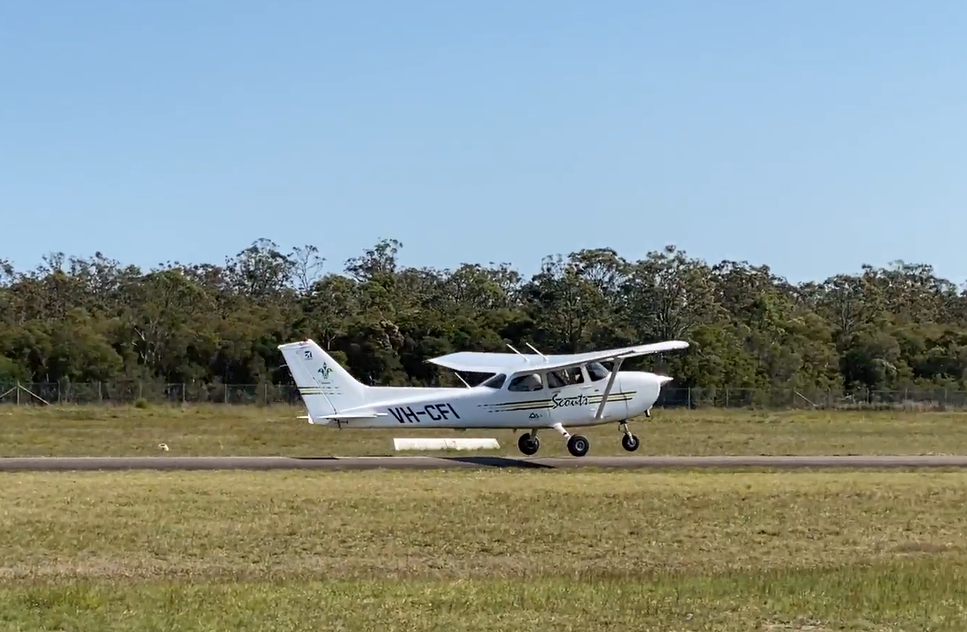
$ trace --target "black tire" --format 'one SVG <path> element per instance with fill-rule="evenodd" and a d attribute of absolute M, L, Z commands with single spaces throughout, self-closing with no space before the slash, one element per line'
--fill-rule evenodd
<path fill-rule="evenodd" d="M 579 457 L 586 455 L 589 449 L 589 443 L 586 437 L 579 435 L 572 435 L 568 441 L 567 445 L 568 449 L 572 456 Z"/>
<path fill-rule="evenodd" d="M 525 433 L 518 439 L 518 448 L 524 455 L 529 456 L 536 454 L 539 449 L 540 443 L 538 438 L 533 436 L 529 433 Z"/>
<path fill-rule="evenodd" d="M 635 435 L 631 434 L 625 434 L 622 438 L 622 446 L 626 451 L 633 452 L 637 450 L 640 445 L 638 439 Z"/>

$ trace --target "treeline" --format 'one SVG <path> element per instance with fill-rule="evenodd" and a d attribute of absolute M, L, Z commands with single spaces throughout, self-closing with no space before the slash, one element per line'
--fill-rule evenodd
<path fill-rule="evenodd" d="M 452 271 L 399 266 L 400 243 L 386 239 L 345 264 L 342 272 L 327 272 L 319 251 L 310 245 L 285 252 L 269 240 L 259 240 L 221 265 L 168 263 L 147 271 L 112 260 L 99 253 L 88 259 L 50 255 L 38 269 L 22 272 L 0 258 L 0 382 L 84 382 L 134 380 L 175 383 L 290 383 L 276 344 L 312 336 L 366 384 L 460 384 L 424 359 L 463 349 L 507 351 L 506 342 L 524 350 L 528 342 L 544 352 L 570 352 L 669 339 L 687 339 L 693 348 L 638 364 L 674 374 L 678 386 L 850 391 L 854 389 L 963 388 L 967 371 L 967 292 L 934 274 L 930 265 L 897 263 L 884 269 L 870 267 L 817 282 L 790 284 L 765 267 L 730 261 L 711 265 L 671 246 L 633 262 L 606 248 L 544 258 L 540 272 L 527 279 L 508 265 L 464 265 Z"/>

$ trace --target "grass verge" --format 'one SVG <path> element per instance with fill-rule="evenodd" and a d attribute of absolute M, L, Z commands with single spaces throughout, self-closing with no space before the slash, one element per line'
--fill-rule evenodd
<path fill-rule="evenodd" d="M 305 411 L 299 407 L 277 406 L 270 407 L 213 405 L 193 407 L 159 407 L 143 409 L 132 407 L 0 407 L 0 456 L 248 455 L 344 456 L 393 454 L 393 436 L 496 437 L 502 445 L 499 454 L 519 456 L 516 435 L 510 431 L 421 430 L 407 427 L 378 430 L 342 430 L 310 425 L 296 418 Z M 967 413 L 774 411 L 758 412 L 735 410 L 658 410 L 651 419 L 642 418 L 631 422 L 632 431 L 640 438 L 640 455 L 913 454 L 946 454 L 967 452 Z M 620 447 L 620 435 L 616 424 L 580 430 L 591 440 L 591 456 L 628 454 Z M 539 456 L 567 456 L 564 442 L 552 429 L 541 432 L 542 445 Z M 168 445 L 169 452 L 160 451 L 159 444 Z"/>
<path fill-rule="evenodd" d="M 967 626 L 967 537 L 967 474 L 958 472 L 643 473 L 633 472 L 463 470 L 440 472 L 241 472 L 21 473 L 4 475 L 0 495 L 0 625 L 6 629 L 93 630 L 337 629 L 342 630 L 623 630 L 632 629 L 717 630 L 960 630 Z"/>

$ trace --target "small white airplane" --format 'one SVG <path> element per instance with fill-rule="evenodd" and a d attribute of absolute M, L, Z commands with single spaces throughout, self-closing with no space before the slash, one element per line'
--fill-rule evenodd
<path fill-rule="evenodd" d="M 453 370 L 494 375 L 473 388 L 457 374 L 467 387 L 377 387 L 361 384 L 311 339 L 278 345 L 308 410 L 308 423 L 356 428 L 418 427 L 460 429 L 527 429 L 517 442 L 521 453 L 530 456 L 539 451 L 538 429 L 553 428 L 562 435 L 572 456 L 584 456 L 590 447 L 586 436 L 570 434 L 564 427 L 586 427 L 617 422 L 623 435 L 622 446 L 630 452 L 639 448 L 638 438 L 629 431 L 626 420 L 644 413 L 647 417 L 663 386 L 673 378 L 646 372 L 619 372 L 622 362 L 628 358 L 689 347 L 685 341 L 672 341 L 570 355 L 545 355 L 530 347 L 536 354 L 523 354 L 508 345 L 514 353 L 460 352 L 433 358 L 427 361 Z M 614 362 L 610 372 L 601 363 Z"/>

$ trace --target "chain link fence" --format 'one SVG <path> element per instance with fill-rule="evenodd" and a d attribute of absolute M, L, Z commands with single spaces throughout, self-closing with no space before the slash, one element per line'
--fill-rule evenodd
<path fill-rule="evenodd" d="M 927 389 L 875 390 L 860 389 L 849 392 L 826 390 L 802 390 L 785 388 L 763 389 L 723 388 L 671 388 L 665 387 L 655 405 L 662 408 L 747 408 L 770 409 L 884 409 L 907 410 L 951 410 L 967 408 L 967 391 L 941 388 Z"/>
<path fill-rule="evenodd" d="M 60 404 L 65 405 L 211 404 L 234 405 L 303 405 L 295 385 L 259 384 L 198 384 L 121 381 L 93 383 L 0 383 L 0 405 Z M 848 393 L 832 391 L 777 389 L 710 388 L 696 387 L 684 388 L 665 387 L 655 407 L 661 408 L 853 409 L 950 410 L 967 408 L 967 391 L 950 389 L 858 390 Z"/>

